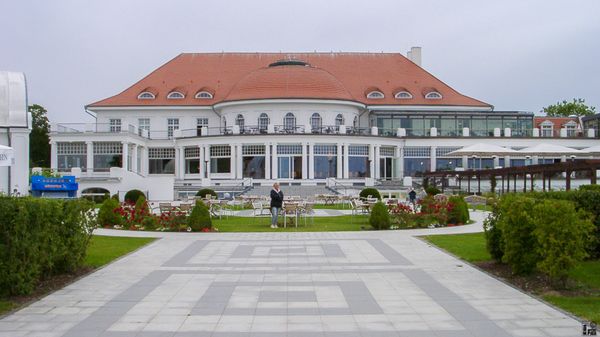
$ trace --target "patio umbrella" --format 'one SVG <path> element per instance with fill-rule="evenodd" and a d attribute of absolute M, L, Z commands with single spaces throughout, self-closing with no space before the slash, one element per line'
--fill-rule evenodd
<path fill-rule="evenodd" d="M 510 149 L 500 146 L 492 144 L 481 143 L 477 143 L 472 145 L 464 147 L 461 149 L 450 152 L 445 156 L 495 156 L 512 155 L 520 153 L 515 150 Z"/>
<path fill-rule="evenodd" d="M 0 146 L 0 166 L 10 166 L 14 164 L 14 153 L 13 148 L 7 146 L 1 145 Z"/>
<path fill-rule="evenodd" d="M 551 156 L 560 156 L 583 155 L 588 155 L 589 153 L 588 151 L 584 151 L 571 148 L 560 145 L 551 144 L 543 143 L 539 144 L 525 148 L 517 152 L 526 155 Z"/>
<path fill-rule="evenodd" d="M 592 155 L 600 155 L 600 145 L 596 145 L 588 148 L 582 150 Z"/>

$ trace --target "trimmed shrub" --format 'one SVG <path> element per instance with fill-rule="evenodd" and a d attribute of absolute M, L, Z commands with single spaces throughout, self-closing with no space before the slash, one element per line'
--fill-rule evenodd
<path fill-rule="evenodd" d="M 486 247 L 492 258 L 498 262 L 501 262 L 504 254 L 503 245 L 502 233 L 498 226 L 498 220 L 499 214 L 498 207 L 494 205 L 494 209 L 492 212 L 484 221 L 483 226 L 485 235 L 486 243 Z"/>
<path fill-rule="evenodd" d="M 359 196 L 361 198 L 367 198 L 369 195 L 373 197 L 374 198 L 378 198 L 376 199 L 381 200 L 381 196 L 379 191 L 377 189 L 373 188 L 364 188 L 364 189 L 360 191 Z"/>
<path fill-rule="evenodd" d="M 118 193 L 116 193 L 112 195 L 111 198 L 117 201 L 117 202 L 121 202 L 120 201 Z"/>
<path fill-rule="evenodd" d="M 429 186 L 425 188 L 425 192 L 430 196 L 434 196 L 441 193 L 440 189 L 434 186 Z"/>
<path fill-rule="evenodd" d="M 146 218 L 151 216 L 148 204 L 146 201 L 146 199 L 143 195 L 138 198 L 136 203 L 135 204 L 133 217 L 132 222 L 135 225 L 142 225 L 143 227 L 143 222 Z"/>
<path fill-rule="evenodd" d="M 98 226 L 103 227 L 107 227 L 107 226 L 111 227 L 117 225 L 121 225 L 123 222 L 123 218 L 116 210 L 119 208 L 120 204 L 118 201 L 113 198 L 109 198 L 103 202 L 98 212 L 97 220 Z"/>
<path fill-rule="evenodd" d="M 451 205 L 451 207 L 448 216 L 448 222 L 455 224 L 465 224 L 470 220 L 469 214 L 468 205 L 461 196 L 451 196 L 448 201 Z"/>
<path fill-rule="evenodd" d="M 192 211 L 187 220 L 188 227 L 190 227 L 192 231 L 200 231 L 210 229 L 212 228 L 212 221 L 210 217 L 209 210 L 205 204 L 199 200 L 197 200 L 195 205 L 192 210 Z"/>
<path fill-rule="evenodd" d="M 145 198 L 145 194 L 141 191 L 136 189 L 132 189 L 127 192 L 124 197 L 124 201 L 127 203 L 135 204 L 141 196 Z"/>
<path fill-rule="evenodd" d="M 40 280 L 54 274 L 72 271 L 81 265 L 95 224 L 94 211 L 94 204 L 84 199 L 65 200 L 23 197 L 23 198 L 0 197 L 0 266 L 0 296 L 23 295 L 30 294 Z"/>
<path fill-rule="evenodd" d="M 537 242 L 537 253 L 541 259 L 537 262 L 538 269 L 549 276 L 554 283 L 564 287 L 570 270 L 587 256 L 585 248 L 588 242 L 594 227 L 588 217 L 581 212 L 576 211 L 574 204 L 568 201 L 560 200 L 545 200 L 533 207 L 533 216 L 535 224 L 534 236 Z"/>
<path fill-rule="evenodd" d="M 155 230 L 159 227 L 159 222 L 157 217 L 153 215 L 150 215 L 146 217 L 141 221 L 141 226 L 142 226 L 144 230 L 149 231 Z"/>
<path fill-rule="evenodd" d="M 377 202 L 372 208 L 369 220 L 370 225 L 375 229 L 379 230 L 382 229 L 389 229 L 391 223 L 390 216 L 388 212 L 387 206 L 381 202 Z"/>
<path fill-rule="evenodd" d="M 217 193 L 213 190 L 208 188 L 206 188 L 199 190 L 196 194 L 196 196 L 199 196 L 203 198 L 208 194 L 212 195 L 215 199 L 216 198 L 218 197 Z"/>

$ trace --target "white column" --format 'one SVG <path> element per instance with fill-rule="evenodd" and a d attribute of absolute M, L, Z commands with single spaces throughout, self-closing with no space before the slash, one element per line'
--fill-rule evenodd
<path fill-rule="evenodd" d="M 199 145 L 198 147 L 199 149 L 199 172 L 201 178 L 205 177 L 204 157 L 204 147 Z"/>
<path fill-rule="evenodd" d="M 468 156 L 464 155 L 463 157 L 462 155 L 462 161 L 463 169 L 466 170 L 469 168 L 468 165 Z"/>
<path fill-rule="evenodd" d="M 92 174 L 94 167 L 94 159 L 93 146 L 93 142 L 91 141 L 86 141 L 86 155 L 87 159 L 86 166 L 86 171 L 90 173 L 87 174 Z M 54 156 L 51 157 L 54 158 Z M 53 147 L 54 149 L 54 144 Z"/>
<path fill-rule="evenodd" d="M 307 144 L 308 143 L 304 142 L 302 144 L 302 167 L 303 165 L 302 172 L 302 179 L 306 180 L 307 178 L 308 180 L 308 167 L 307 148 Z"/>
<path fill-rule="evenodd" d="M 137 173 L 138 171 L 137 163 L 138 155 L 138 146 L 137 144 L 133 144 L 132 163 L 131 162 L 132 166 L 131 169 L 132 171 Z"/>
<path fill-rule="evenodd" d="M 177 163 L 178 170 L 180 179 L 183 179 L 185 175 L 185 148 L 183 147 L 179 147 L 179 154 L 180 152 L 179 160 Z"/>
<path fill-rule="evenodd" d="M 309 157 L 308 162 L 308 179 L 314 179 L 314 144 L 312 143 L 308 143 L 308 153 Z"/>
<path fill-rule="evenodd" d="M 342 145 L 341 143 L 337 143 L 337 171 L 336 176 L 338 179 L 343 178 L 343 174 L 342 151 Z"/>
<path fill-rule="evenodd" d="M 511 161 L 510 156 L 506 155 L 508 156 L 505 156 L 504 163 L 504 167 L 511 167 Z"/>
<path fill-rule="evenodd" d="M 344 179 L 348 179 L 349 177 L 349 144 L 345 143 L 343 149 L 343 177 Z"/>
<path fill-rule="evenodd" d="M 369 161 L 370 178 L 375 178 L 375 149 L 374 144 L 370 144 L 369 147 L 369 157 L 368 155 Z"/>
<path fill-rule="evenodd" d="M 376 179 L 380 179 L 380 145 L 375 145 L 374 148 L 375 152 L 374 153 L 375 163 L 374 168 L 375 166 L 375 177 Z"/>
<path fill-rule="evenodd" d="M 396 146 L 395 148 L 395 152 L 394 157 L 396 163 L 395 166 L 394 178 L 398 178 L 399 179 L 403 178 L 403 165 L 402 150 L 400 146 Z"/>
<path fill-rule="evenodd" d="M 265 143 L 265 162 L 264 160 L 265 168 L 265 179 L 271 179 L 271 164 L 270 166 L 271 150 L 270 152 L 271 143 Z"/>
<path fill-rule="evenodd" d="M 237 174 L 237 178 L 242 180 L 243 176 L 243 165 L 242 148 L 243 148 L 242 144 L 236 144 L 236 156 L 235 167 Z"/>
<path fill-rule="evenodd" d="M 57 170 L 58 166 L 57 155 L 57 143 L 53 141 L 51 143 L 50 141 L 51 147 L 51 161 L 50 168 L 53 170 Z M 11 192 L 10 190 L 9 188 L 9 192 Z"/>
<path fill-rule="evenodd" d="M 146 176 L 149 174 L 148 159 L 148 147 L 143 147 L 142 152 L 142 159 L 141 161 L 142 167 L 141 169 L 142 175 Z"/>
<path fill-rule="evenodd" d="M 122 169 L 125 171 L 129 170 L 128 169 L 128 157 L 129 147 L 129 143 L 125 142 L 122 142 Z"/>
<path fill-rule="evenodd" d="M 437 156 L 436 155 L 436 151 L 437 147 L 436 146 L 432 146 L 430 150 L 430 170 L 431 172 L 435 172 L 436 170 L 436 160 Z"/>
<path fill-rule="evenodd" d="M 203 164 L 205 167 L 205 174 L 203 177 L 203 178 L 208 177 L 206 178 L 210 178 L 210 148 L 207 144 L 205 147 L 204 145 L 204 160 Z"/>
<path fill-rule="evenodd" d="M 277 147 L 277 143 L 273 143 L 272 149 L 271 158 L 267 158 L 267 161 L 270 160 L 272 164 L 270 165 L 272 166 L 271 173 L 272 179 L 278 179 L 278 162 Z"/>

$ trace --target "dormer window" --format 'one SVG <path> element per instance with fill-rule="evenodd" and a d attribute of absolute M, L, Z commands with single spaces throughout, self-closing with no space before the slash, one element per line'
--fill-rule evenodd
<path fill-rule="evenodd" d="M 185 98 L 184 94 L 180 92 L 176 91 L 172 91 L 174 92 L 170 92 L 167 97 L 169 99 L 181 99 Z"/>
<path fill-rule="evenodd" d="M 407 91 L 400 91 L 395 94 L 395 99 L 412 99 L 413 97 L 411 93 Z"/>
<path fill-rule="evenodd" d="M 138 99 L 142 100 L 146 99 L 147 100 L 155 99 L 155 95 L 153 93 L 146 91 L 144 91 L 138 95 Z"/>
<path fill-rule="evenodd" d="M 369 92 L 366 97 L 369 99 L 382 99 L 385 97 L 383 93 L 380 91 L 374 90 Z"/>
<path fill-rule="evenodd" d="M 442 95 L 438 92 L 437 91 L 434 91 L 430 92 L 425 95 L 425 99 L 442 99 Z"/>
<path fill-rule="evenodd" d="M 207 91 L 199 91 L 195 96 L 196 99 L 211 99 L 213 98 L 213 94 Z"/>

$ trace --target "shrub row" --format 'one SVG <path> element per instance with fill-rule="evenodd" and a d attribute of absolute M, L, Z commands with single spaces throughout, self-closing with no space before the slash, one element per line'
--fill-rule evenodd
<path fill-rule="evenodd" d="M 546 274 L 558 284 L 564 286 L 569 272 L 577 263 L 589 255 L 585 250 L 593 239 L 592 234 L 594 228 L 588 213 L 576 209 L 575 204 L 569 200 L 547 199 L 536 199 L 526 195 L 509 194 L 500 198 L 491 215 L 484 223 L 487 245 L 488 250 L 494 259 L 509 264 L 514 274 L 528 274 L 537 270 Z"/>
<path fill-rule="evenodd" d="M 93 203 L 87 200 L 61 200 L 25 197 L 21 198 L 0 197 L 0 276 L 0 296 L 29 294 L 40 280 L 50 275 L 73 271 L 82 264 L 95 222 Z"/>

